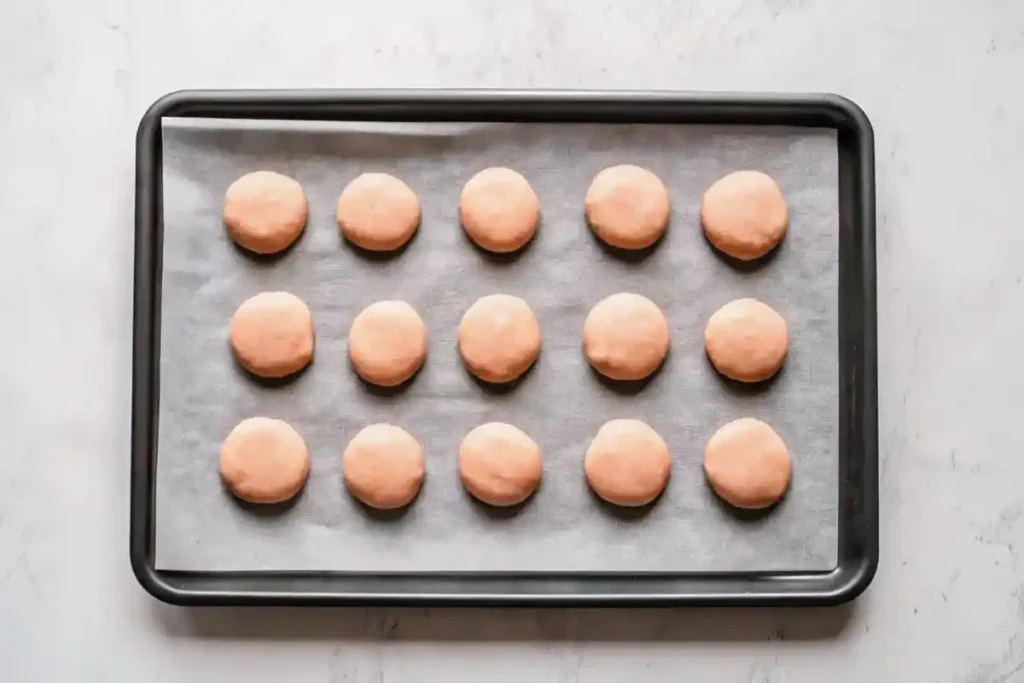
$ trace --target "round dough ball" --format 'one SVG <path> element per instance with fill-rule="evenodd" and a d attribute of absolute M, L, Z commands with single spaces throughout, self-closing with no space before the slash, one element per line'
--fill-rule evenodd
<path fill-rule="evenodd" d="M 459 331 L 459 348 L 464 361 L 471 372 L 487 382 L 500 383 L 512 381 L 526 372 L 538 357 L 541 343 L 540 328 L 535 315 L 527 303 L 518 297 L 502 294 L 496 294 L 482 297 L 468 309 L 461 320 Z"/>
<path fill-rule="evenodd" d="M 415 498 L 425 477 L 425 459 L 419 443 L 406 431 L 398 427 L 386 424 L 373 424 L 361 430 L 349 443 L 343 455 L 342 467 L 344 481 L 350 493 L 367 506 L 378 509 L 394 509 L 406 506 Z"/>
<path fill-rule="evenodd" d="M 767 380 L 777 373 L 784 361 L 788 347 L 788 333 L 785 321 L 774 309 L 756 299 L 746 298 L 732 301 L 721 308 L 709 318 L 705 331 L 705 345 L 708 356 L 715 368 L 726 377 L 743 382 L 757 382 Z"/>
<path fill-rule="evenodd" d="M 654 373 L 664 361 L 669 350 L 670 334 L 668 323 L 660 309 L 648 299 L 640 295 L 631 293 L 619 293 L 606 298 L 595 306 L 584 321 L 583 338 L 584 351 L 590 363 L 599 373 L 613 380 L 640 380 Z"/>
<path fill-rule="evenodd" d="M 647 169 L 631 165 L 618 165 L 601 170 L 592 181 L 585 198 L 585 211 L 588 222 L 599 238 L 613 247 L 632 250 L 643 249 L 655 243 L 666 230 L 671 215 L 671 202 L 669 192 L 659 177 Z"/>
<path fill-rule="evenodd" d="M 461 194 L 460 207 L 461 222 L 469 237 L 480 247 L 491 252 L 502 253 L 513 252 L 523 247 L 535 234 L 539 218 L 539 200 L 529 183 L 522 175 L 508 168 L 492 167 L 477 173 L 465 186 Z"/>
<path fill-rule="evenodd" d="M 753 260 L 765 255 L 777 246 L 784 236 L 787 229 L 788 217 L 787 205 L 777 184 L 771 177 L 759 171 L 744 170 L 728 174 L 711 185 L 703 196 L 701 204 L 701 222 L 708 240 L 720 251 L 734 258 L 745 261 Z"/>
<path fill-rule="evenodd" d="M 705 452 L 704 468 L 709 483 L 719 496 L 734 507 L 748 509 L 757 509 L 769 507 L 781 499 L 788 487 L 791 477 L 791 460 L 787 447 L 779 435 L 765 423 L 753 418 L 742 418 L 722 426 L 708 441 Z"/>
<path fill-rule="evenodd" d="M 280 252 L 292 244 L 304 230 L 308 216 L 308 200 L 300 184 L 290 177 L 269 171 L 257 171 L 243 176 L 232 183 L 226 191 L 223 208 L 223 220 L 231 238 L 240 246 L 252 252 L 265 255 Z"/>
<path fill-rule="evenodd" d="M 357 246 L 370 251 L 391 251 L 399 248 L 409 241 L 419 226 L 422 213 L 418 197 L 403 181 L 391 175 L 380 173 L 365 173 L 352 180 L 343 190 L 337 202 L 337 220 L 343 236 Z"/>
<path fill-rule="evenodd" d="M 263 417 L 255 417 L 244 420 L 234 428 L 223 442 L 220 453 L 220 472 L 223 481 L 236 497 L 252 503 L 279 503 L 290 499 L 300 491 L 308 476 L 310 465 L 308 450 L 304 441 L 295 429 L 282 420 Z"/>
<path fill-rule="evenodd" d="M 656 499 L 666 489 L 671 473 L 671 458 L 667 444 L 652 428 L 642 421 L 633 419 L 616 419 L 608 422 L 601 427 L 594 438 L 585 456 L 584 470 L 589 484 L 595 493 L 607 502 L 620 506 L 637 507 L 645 505 Z"/>
<path fill-rule="evenodd" d="M 412 377 L 424 363 L 427 352 L 427 331 L 422 319 L 412 306 L 403 301 L 379 301 L 364 309 L 353 321 L 348 338 L 350 359 L 357 374 L 369 383 L 385 387 L 397 386 Z"/>
<path fill-rule="evenodd" d="M 489 423 L 477 427 L 467 434 L 459 449 L 459 466 L 462 482 L 471 495 L 484 503 L 501 507 L 517 505 L 530 497 L 538 487 L 542 476 L 542 458 L 540 448 L 525 432 L 511 425 L 500 423 Z"/>
<path fill-rule="evenodd" d="M 285 292 L 264 292 L 244 301 L 231 319 L 229 332 L 230 342 L 239 363 L 252 374 L 265 378 L 282 378 L 297 372 L 307 366 L 312 361 L 314 345 L 314 332 L 312 316 L 306 304 L 295 295 Z"/>

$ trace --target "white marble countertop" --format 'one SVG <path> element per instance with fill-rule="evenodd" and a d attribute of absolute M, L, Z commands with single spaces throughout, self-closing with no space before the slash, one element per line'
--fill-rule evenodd
<path fill-rule="evenodd" d="M 588 0 L 311 2 L 234 1 L 43 0 L 5 3 L 0 20 L 0 255 L 6 333 L 0 337 L 4 447 L 0 467 L 0 681 L 615 681 L 638 680 L 799 683 L 886 681 L 991 683 L 1024 682 L 1024 432 L 1019 387 L 1024 368 L 1024 296 L 1020 207 L 1024 166 L 1021 76 L 1024 72 L 1024 4 L 1016 0 Z M 134 131 L 140 115 L 154 98 L 173 89 L 206 87 L 401 86 L 410 85 L 836 91 L 857 100 L 873 120 L 877 139 L 882 558 L 876 582 L 852 607 L 836 610 L 562 612 L 182 610 L 155 603 L 133 580 L 127 562 L 127 498 Z"/>

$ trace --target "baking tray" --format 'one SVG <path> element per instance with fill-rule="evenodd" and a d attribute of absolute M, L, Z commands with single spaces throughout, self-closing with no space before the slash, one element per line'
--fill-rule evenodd
<path fill-rule="evenodd" d="M 849 101 L 830 95 L 751 95 L 723 94 L 461 91 L 247 92 L 198 92 L 173 94 L 154 104 L 141 123 L 138 136 L 131 540 L 131 565 L 144 588 L 165 601 L 186 604 L 539 604 L 586 605 L 765 604 L 830 604 L 854 598 L 870 581 L 877 563 L 877 448 L 874 275 L 874 201 L 872 133 L 864 114 Z M 162 117 L 193 118 L 407 122 L 650 123 L 832 128 L 836 133 L 838 168 L 839 415 L 838 426 L 838 549 L 836 569 L 816 572 L 615 573 L 603 572 L 433 572 L 429 573 L 169 571 L 155 568 L 154 527 L 162 241 Z"/>

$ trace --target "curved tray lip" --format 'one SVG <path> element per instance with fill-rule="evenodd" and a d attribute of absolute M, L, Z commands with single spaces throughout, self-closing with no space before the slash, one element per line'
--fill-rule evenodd
<path fill-rule="evenodd" d="M 868 116 L 854 101 L 832 93 L 468 89 L 410 88 L 406 89 L 180 90 L 159 97 L 141 117 L 136 138 L 135 250 L 129 556 L 132 571 L 142 588 L 159 600 L 175 605 L 602 606 L 831 606 L 854 600 L 871 584 L 879 559 L 874 133 Z M 155 468 L 158 378 L 162 215 L 160 176 L 161 119 L 170 117 L 410 121 L 492 120 L 552 122 L 616 122 L 749 125 L 791 125 L 835 128 L 840 149 L 840 327 L 840 533 L 838 565 L 831 572 L 676 574 L 377 574 L 330 572 L 184 572 L 157 570 L 154 563 Z"/>
<path fill-rule="evenodd" d="M 341 110 L 363 111 L 373 120 L 452 120 L 450 112 L 467 106 L 478 112 L 498 109 L 522 111 L 529 119 L 550 120 L 551 107 L 564 108 L 559 114 L 580 121 L 600 121 L 605 116 L 640 108 L 684 118 L 715 118 L 723 114 L 755 120 L 778 115 L 813 114 L 828 120 L 830 127 L 857 135 L 873 149 L 873 128 L 865 111 L 852 99 L 833 93 L 639 90 L 595 90 L 415 88 L 361 89 L 326 89 L 180 90 L 167 93 L 153 102 L 141 118 L 136 138 L 166 117 L 213 118 L 253 118 L 272 119 L 274 114 L 284 119 L 333 120 Z"/>

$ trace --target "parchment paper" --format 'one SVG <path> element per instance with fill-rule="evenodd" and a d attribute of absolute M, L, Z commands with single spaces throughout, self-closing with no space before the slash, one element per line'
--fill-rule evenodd
<path fill-rule="evenodd" d="M 162 569 L 222 570 L 303 569 L 402 571 L 460 570 L 637 571 L 825 570 L 835 566 L 837 553 L 838 273 L 837 149 L 834 132 L 810 129 L 673 126 L 295 123 L 165 120 L 164 127 L 164 242 L 155 562 Z M 619 394 L 594 377 L 580 349 L 583 317 L 602 297 L 620 291 L 639 291 L 663 307 L 674 334 L 670 356 L 661 373 L 639 393 Z M 244 508 L 224 491 L 218 477 L 218 445 L 237 421 L 255 415 L 279 416 L 298 428 L 311 449 L 312 472 L 304 492 L 291 508 L 267 512 Z M 742 519 L 716 501 L 701 473 L 704 443 L 721 424 L 743 415 L 766 419 L 788 443 L 795 461 L 789 497 L 769 515 Z M 704 189 L 721 175 L 740 168 L 758 168 L 776 177 L 790 205 L 791 230 L 773 259 L 754 269 L 737 269 L 714 254 L 699 229 L 699 199 Z M 668 441 L 675 461 L 667 494 L 644 515 L 617 515 L 590 494 L 582 473 L 582 455 L 600 424 L 617 416 L 645 419 Z M 240 302 L 262 290 L 293 291 L 311 306 L 316 326 L 315 364 L 291 384 L 269 388 L 248 379 L 235 365 L 227 343 L 227 323 Z M 595 173 L 609 164 L 644 164 L 662 177 L 673 195 L 673 220 L 664 241 L 644 260 L 630 263 L 605 251 L 592 237 L 582 214 L 584 192 Z M 544 338 L 537 366 L 513 392 L 491 394 L 471 380 L 460 361 L 454 338 L 461 315 L 476 298 L 500 291 L 524 297 L 538 313 Z M 405 515 L 385 520 L 372 517 L 346 495 L 340 477 L 340 453 L 357 430 L 378 420 L 402 425 L 425 446 L 428 475 L 422 494 Z M 760 298 L 779 310 L 789 325 L 792 351 L 778 380 L 757 391 L 738 390 L 717 376 L 703 354 L 703 324 L 719 306 L 742 295 Z M 472 427 L 487 421 L 509 421 L 532 435 L 545 452 L 544 481 L 535 498 L 513 514 L 495 514 L 467 498 L 457 476 L 458 442 Z M 312 212 L 304 235 L 295 247 L 276 260 L 256 260 L 235 249 L 220 221 L 223 192 L 236 177 L 259 168 L 295 176 L 308 192 Z M 346 337 L 352 317 L 376 299 L 404 298 L 419 310 L 429 328 L 429 356 L 425 367 L 404 394 L 376 396 L 357 380 L 347 361 Z M 457 208 L 461 188 L 474 172 L 492 165 L 509 165 L 526 175 L 541 199 L 542 222 L 537 238 L 520 257 L 498 263 L 472 247 L 459 227 Z M 357 173 L 377 170 L 398 174 L 419 194 L 424 209 L 421 229 L 407 250 L 396 258 L 369 261 L 340 241 L 333 212 L 340 191 Z"/>

